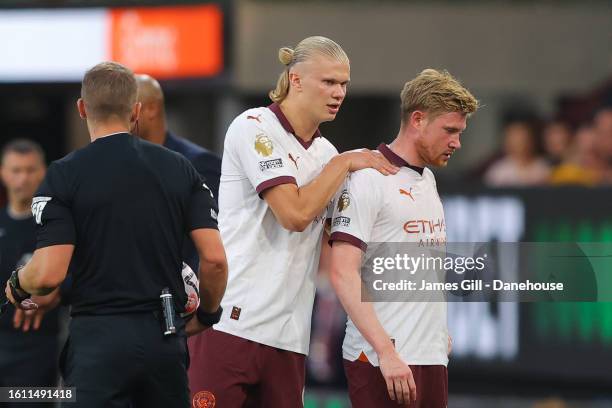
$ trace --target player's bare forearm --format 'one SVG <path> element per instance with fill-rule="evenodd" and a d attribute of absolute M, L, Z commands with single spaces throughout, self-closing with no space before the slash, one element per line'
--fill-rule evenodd
<path fill-rule="evenodd" d="M 199 271 L 201 307 L 208 313 L 214 313 L 218 308 L 227 284 L 228 268 L 226 256 L 219 232 L 219 231 L 209 228 L 202 228 L 191 231 L 190 235 L 198 253 L 200 262 Z"/>
<path fill-rule="evenodd" d="M 336 241 L 332 247 L 330 273 L 331 282 L 337 295 L 345 310 L 357 328 L 379 356 L 395 351 L 390 338 L 378 319 L 371 303 L 361 301 L 361 280 L 359 275 L 362 253 L 360 249 L 347 243 Z"/>
<path fill-rule="evenodd" d="M 22 289 L 28 293 L 35 295 L 42 296 L 47 295 L 54 291 L 62 282 L 65 278 L 67 273 L 69 264 L 74 250 L 74 245 L 55 245 L 35 250 L 31 259 L 19 272 L 19 282 Z"/>
<path fill-rule="evenodd" d="M 321 245 L 320 256 L 319 261 L 318 274 L 324 278 L 329 279 L 329 272 L 331 261 L 331 248 L 329 245 L 329 236 L 327 231 L 323 231 L 322 237 L 320 245 Z"/>
<path fill-rule="evenodd" d="M 199 270 L 200 282 L 199 288 L 200 292 L 201 306 L 207 313 L 214 313 L 218 308 L 225 292 L 227 281 L 227 274 L 228 270 L 226 262 L 216 263 L 205 262 L 200 261 L 200 266 Z"/>

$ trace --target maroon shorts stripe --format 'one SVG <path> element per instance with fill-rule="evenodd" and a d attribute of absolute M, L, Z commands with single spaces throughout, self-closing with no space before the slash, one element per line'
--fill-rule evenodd
<path fill-rule="evenodd" d="M 389 396 L 384 378 L 381 373 L 380 368 L 359 360 L 352 361 L 344 360 L 345 373 L 348 381 L 350 399 L 353 408 L 396 408 L 400 407 L 397 402 L 393 401 Z M 410 365 L 417 389 L 417 401 L 403 407 L 413 408 L 446 408 L 448 399 L 448 375 L 447 368 L 442 365 Z"/>

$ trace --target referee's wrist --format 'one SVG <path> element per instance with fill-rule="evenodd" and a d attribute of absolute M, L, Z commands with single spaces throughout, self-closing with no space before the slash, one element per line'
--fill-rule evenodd
<path fill-rule="evenodd" d="M 9 279 L 9 285 L 11 292 L 11 294 L 17 303 L 19 303 L 31 297 L 31 294 L 25 291 L 21 286 L 19 280 L 19 272 L 21 268 L 17 268 L 17 269 L 13 271 Z"/>
<path fill-rule="evenodd" d="M 201 324 L 205 326 L 211 326 L 219 322 L 222 314 L 223 310 L 221 306 L 213 313 L 209 313 L 203 310 L 200 305 L 196 311 L 196 317 Z"/>

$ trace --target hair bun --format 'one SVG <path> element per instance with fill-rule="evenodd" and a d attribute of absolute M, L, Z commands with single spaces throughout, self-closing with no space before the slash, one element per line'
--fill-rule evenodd
<path fill-rule="evenodd" d="M 283 47 L 279 49 L 278 56 L 281 63 L 286 66 L 290 65 L 293 60 L 294 52 L 294 50 L 288 47 Z"/>

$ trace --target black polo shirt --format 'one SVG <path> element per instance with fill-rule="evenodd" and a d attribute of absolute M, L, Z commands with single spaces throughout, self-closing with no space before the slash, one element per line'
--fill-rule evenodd
<path fill-rule="evenodd" d="M 33 211 L 37 225 L 37 248 L 63 244 L 75 244 L 75 250 L 68 270 L 72 277 L 71 301 L 73 314 L 109 314 L 155 310 L 159 308 L 159 295 L 164 287 L 169 287 L 174 297 L 177 311 L 183 311 L 186 298 L 181 277 L 181 249 L 187 232 L 200 228 L 217 228 L 216 215 L 217 209 L 211 194 L 201 177 L 187 159 L 169 150 L 125 133 L 120 133 L 101 138 L 55 162 L 49 167 L 46 177 L 33 201 Z"/>
<path fill-rule="evenodd" d="M 163 145 L 167 148 L 180 154 L 188 159 L 200 175 L 204 177 L 205 182 L 212 192 L 216 203 L 218 203 L 218 194 L 221 171 L 221 158 L 215 154 L 183 138 L 176 136 L 170 132 L 167 132 L 165 141 Z M 190 239 L 187 239 L 182 250 L 183 259 L 197 274 L 199 267 L 199 260 L 196 248 Z"/>

